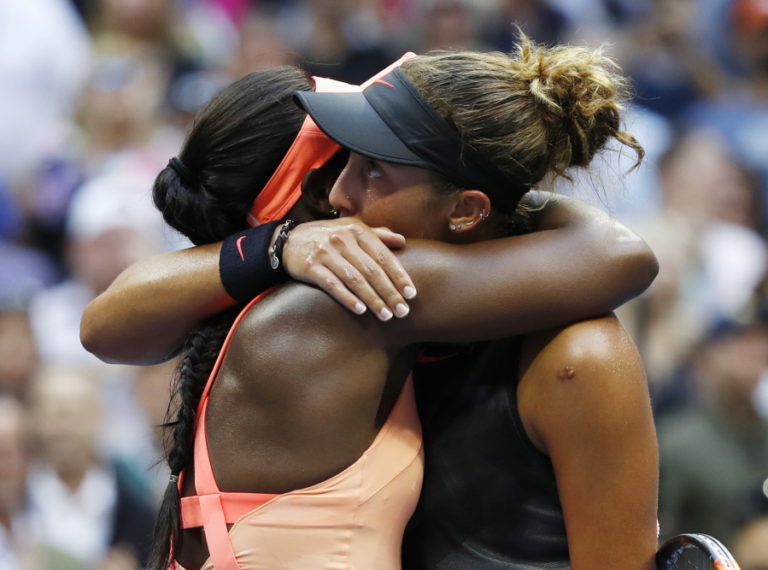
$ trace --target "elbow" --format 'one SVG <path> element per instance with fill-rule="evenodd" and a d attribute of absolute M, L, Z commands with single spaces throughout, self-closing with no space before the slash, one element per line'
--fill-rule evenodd
<path fill-rule="evenodd" d="M 636 234 L 628 230 L 624 230 L 621 237 L 616 244 L 616 254 L 618 266 L 622 268 L 622 274 L 632 289 L 632 297 L 638 296 L 648 289 L 659 273 L 659 262 L 653 251 L 645 241 Z"/>
<path fill-rule="evenodd" d="M 153 337 L 148 336 L 144 330 L 138 333 L 132 333 L 130 327 L 121 326 L 116 323 L 121 319 L 112 314 L 99 303 L 99 296 L 87 305 L 81 317 L 79 334 L 81 345 L 89 352 L 104 362 L 111 364 L 140 365 L 153 365 L 163 363 L 176 356 L 180 347 L 175 346 L 169 350 L 163 350 L 167 346 Z"/>
<path fill-rule="evenodd" d="M 98 297 L 87 305 L 81 317 L 79 333 L 80 341 L 83 348 L 104 362 L 111 364 L 139 364 L 130 354 L 126 354 L 119 348 L 124 345 L 114 336 L 115 328 L 114 323 L 104 316 L 98 305 Z"/>
<path fill-rule="evenodd" d="M 645 246 L 645 271 L 646 279 L 643 291 L 648 288 L 658 275 L 659 271 L 659 261 L 651 248 L 644 242 Z"/>
<path fill-rule="evenodd" d="M 85 309 L 81 318 L 79 334 L 81 345 L 89 352 L 101 359 L 108 362 L 110 361 L 104 353 L 104 347 L 101 341 L 105 336 L 99 331 L 98 320 L 94 316 L 95 310 L 92 308 L 93 300 Z"/>

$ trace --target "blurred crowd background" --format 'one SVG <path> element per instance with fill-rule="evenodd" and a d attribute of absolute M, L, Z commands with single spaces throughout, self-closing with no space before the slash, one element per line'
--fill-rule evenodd
<path fill-rule="evenodd" d="M 646 364 L 658 429 L 662 462 L 660 510 L 662 538 L 682 531 L 711 533 L 737 552 L 744 570 L 768 568 L 768 1 L 755 0 L 0 0 L 0 569 L 80 569 L 131 570 L 141 568 L 157 502 L 168 476 L 158 459 L 157 425 L 165 412 L 173 363 L 140 368 L 104 364 L 81 348 L 77 334 L 82 308 L 130 262 L 145 255 L 188 245 L 164 227 L 150 200 L 151 181 L 180 145 L 193 112 L 219 88 L 252 69 L 295 63 L 316 74 L 358 83 L 406 51 L 438 49 L 510 50 L 516 39 L 515 23 L 536 41 L 602 45 L 632 80 L 635 95 L 625 123 L 648 151 L 644 165 L 625 176 L 631 158 L 612 151 L 573 184 L 556 189 L 598 203 L 649 241 L 662 264 L 659 276 L 647 292 L 620 310 L 620 317 L 636 341 Z"/>

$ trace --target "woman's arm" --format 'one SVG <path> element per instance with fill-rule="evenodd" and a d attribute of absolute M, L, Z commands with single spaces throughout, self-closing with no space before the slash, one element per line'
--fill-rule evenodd
<path fill-rule="evenodd" d="M 108 288 L 89 303 L 83 313 L 80 326 L 80 339 L 86 349 L 105 361 L 132 364 L 156 364 L 172 357 L 190 332 L 199 326 L 204 319 L 231 306 L 236 302 L 224 292 L 218 273 L 219 252 L 221 244 L 217 243 L 148 257 L 135 262 L 123 271 Z"/>
<path fill-rule="evenodd" d="M 538 230 L 525 235 L 459 246 L 432 242 L 410 241 L 399 257 L 419 289 L 419 296 L 411 302 L 411 317 L 387 324 L 382 330 L 394 346 L 430 341 L 443 342 L 467 342 L 499 338 L 558 326 L 611 311 L 646 289 L 654 279 L 658 269 L 656 258 L 645 242 L 627 228 L 598 209 L 579 201 L 560 196 L 550 196 L 534 221 Z"/>
<path fill-rule="evenodd" d="M 652 570 L 657 544 L 658 451 L 649 394 L 642 364 L 634 345 L 614 316 L 583 322 L 527 340 L 525 355 L 528 364 L 518 388 L 519 411 L 529 437 L 552 461 L 565 520 L 572 569 L 619 568 L 627 570 Z"/>
<path fill-rule="evenodd" d="M 406 248 L 400 258 L 411 276 L 418 276 L 419 297 L 410 301 L 411 310 L 417 309 L 418 318 L 393 321 L 386 328 L 394 343 L 432 341 L 464 341 L 493 338 L 555 326 L 609 311 L 643 291 L 656 276 L 656 258 L 641 239 L 596 208 L 565 197 L 551 197 L 536 218 L 536 233 L 464 246 L 426 242 Z M 86 348 L 104 360 L 138 364 L 159 362 L 174 353 L 191 330 L 207 317 L 234 303 L 222 287 L 218 274 L 218 244 L 148 258 L 128 268 L 113 284 L 86 307 L 81 324 L 81 340 Z M 344 263 L 336 249 L 340 240 L 347 249 L 359 238 L 342 238 L 342 227 L 329 231 L 322 227 L 331 222 L 313 222 L 309 228 L 324 237 L 305 250 L 298 247 L 301 225 L 295 229 L 286 246 L 285 256 L 293 255 L 299 261 L 284 258 L 290 274 L 333 291 L 333 285 L 323 282 L 322 271 L 311 272 L 319 264 L 360 284 L 360 263 Z M 396 267 L 386 270 L 402 292 L 410 281 Z M 369 259 L 380 261 L 384 253 L 370 251 L 366 245 Z M 360 259 L 360 248 L 342 257 Z M 391 295 L 387 299 L 390 307 L 397 307 Z M 302 253 L 291 254 L 292 248 Z M 335 221 L 342 226 L 349 222 Z"/>
<path fill-rule="evenodd" d="M 105 361 L 133 364 L 153 364 L 170 358 L 179 348 L 188 334 L 209 317 L 235 304 L 223 287 L 219 274 L 219 258 L 221 242 L 153 256 L 140 260 L 124 270 L 106 290 L 89 303 L 82 316 L 80 334 L 84 347 Z M 350 310 L 360 313 L 368 307 L 383 319 L 390 318 L 400 305 L 407 308 L 407 300 L 416 293 L 412 282 L 388 247 L 403 247 L 405 238 L 383 228 L 370 228 L 356 220 L 348 219 L 303 223 L 293 230 L 283 252 L 283 262 L 289 276 L 319 286 Z"/>

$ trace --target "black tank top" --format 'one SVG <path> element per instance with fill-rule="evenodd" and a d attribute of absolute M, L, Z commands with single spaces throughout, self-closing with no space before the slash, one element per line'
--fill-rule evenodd
<path fill-rule="evenodd" d="M 536 449 L 526 435 L 517 409 L 516 390 L 518 383 L 520 338 L 512 338 L 460 348 L 459 353 L 445 359 L 445 352 L 424 360 L 434 360 L 417 365 L 414 376 L 418 409 L 424 436 L 426 459 L 423 489 L 419 504 L 406 531 L 403 549 L 403 566 L 405 570 L 440 569 L 505 569 L 524 570 L 542 568 L 569 569 L 566 533 L 552 465 L 548 457 Z"/>

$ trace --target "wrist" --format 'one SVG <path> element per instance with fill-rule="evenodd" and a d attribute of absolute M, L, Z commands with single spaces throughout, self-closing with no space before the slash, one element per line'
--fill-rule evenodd
<path fill-rule="evenodd" d="M 269 249 L 269 259 L 271 268 L 276 271 L 279 271 L 286 274 L 286 280 L 288 277 L 282 262 L 282 258 L 284 247 L 287 242 L 290 232 L 298 224 L 293 220 L 289 219 L 284 222 L 274 234 L 273 242 Z"/>
<path fill-rule="evenodd" d="M 241 302 L 247 302 L 260 293 L 274 286 L 284 282 L 289 278 L 280 265 L 277 270 L 270 265 L 271 251 L 270 246 L 276 229 L 284 222 L 276 221 L 256 226 L 229 236 L 223 241 L 219 257 L 219 273 L 222 284 L 227 293 L 234 299 Z"/>

